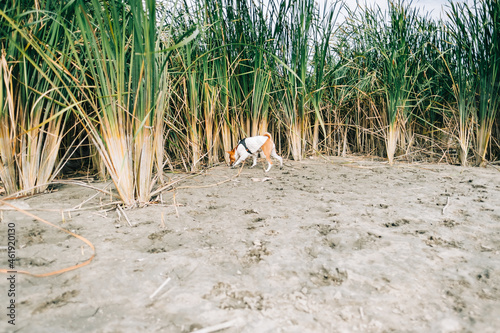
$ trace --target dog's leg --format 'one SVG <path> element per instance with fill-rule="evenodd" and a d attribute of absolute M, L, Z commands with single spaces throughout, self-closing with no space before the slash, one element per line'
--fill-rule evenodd
<path fill-rule="evenodd" d="M 251 167 L 249 168 L 253 168 L 257 163 L 258 153 L 253 153 L 255 154 L 252 154 L 253 159 L 253 163 Z"/>
<path fill-rule="evenodd" d="M 263 153 L 264 153 L 265 157 L 268 162 L 268 168 L 264 171 L 267 172 L 271 169 L 272 165 L 271 155 L 272 151 L 273 145 L 272 141 L 269 138 L 261 148 Z"/>
<path fill-rule="evenodd" d="M 274 146 L 271 152 L 271 156 L 280 161 L 280 169 L 283 168 L 283 160 L 281 156 L 277 155 L 275 147 Z"/>
<path fill-rule="evenodd" d="M 233 164 L 232 168 L 236 167 L 239 164 L 245 161 L 245 159 L 250 155 L 246 154 L 242 154 L 237 161 Z"/>

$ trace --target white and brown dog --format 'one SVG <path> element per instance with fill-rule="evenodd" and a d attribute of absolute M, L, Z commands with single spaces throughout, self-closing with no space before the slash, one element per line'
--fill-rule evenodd
<path fill-rule="evenodd" d="M 264 171 L 267 172 L 271 169 L 272 165 L 271 157 L 273 157 L 280 161 L 280 169 L 283 165 L 283 161 L 281 157 L 277 155 L 275 145 L 272 139 L 270 134 L 266 132 L 261 136 L 256 136 L 247 138 L 240 140 L 237 146 L 233 149 L 226 152 L 229 154 L 231 167 L 234 167 L 246 160 L 249 156 L 253 156 L 253 163 L 251 167 L 254 167 L 257 163 L 258 153 L 263 153 L 265 157 L 268 162 L 268 168 Z"/>

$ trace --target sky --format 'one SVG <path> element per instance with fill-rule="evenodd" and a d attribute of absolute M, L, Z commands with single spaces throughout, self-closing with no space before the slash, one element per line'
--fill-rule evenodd
<path fill-rule="evenodd" d="M 431 13 L 431 17 L 436 18 L 445 18 L 444 10 L 449 4 L 449 0 L 413 0 L 413 4 L 415 7 L 420 8 L 420 12 L 423 13 L 427 11 Z M 378 4 L 383 10 L 387 8 L 387 0 L 344 0 L 347 5 L 353 10 L 356 6 L 357 1 L 364 5 L 365 1 L 369 5 Z M 319 0 L 320 3 L 324 3 L 325 1 L 330 2 L 335 0 Z M 465 2 L 472 3 L 472 0 L 459 0 L 461 2 Z M 456 2 L 457 0 L 452 0 Z"/>

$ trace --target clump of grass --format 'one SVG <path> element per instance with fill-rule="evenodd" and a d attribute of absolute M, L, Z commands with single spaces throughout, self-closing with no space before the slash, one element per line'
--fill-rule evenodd
<path fill-rule="evenodd" d="M 83 58 L 90 82 L 86 82 L 85 87 L 91 87 L 85 91 L 91 111 L 79 112 L 80 119 L 85 123 L 86 128 L 114 183 L 120 196 L 126 205 L 145 204 L 149 201 L 153 187 L 163 171 L 163 148 L 165 138 L 163 116 L 166 100 L 170 94 L 170 87 L 165 84 L 165 63 L 168 59 L 158 57 L 159 47 L 156 5 L 155 0 L 141 1 L 131 1 L 127 3 L 113 0 L 106 3 L 93 0 L 91 9 L 101 8 L 101 10 L 89 11 L 83 4 L 79 5 L 76 16 L 84 41 L 82 48 L 84 52 Z M 195 31 L 191 31 L 191 35 L 184 36 L 184 40 L 194 37 Z M 153 174 L 156 165 L 158 176 Z M 170 46 L 170 50 L 181 45 Z"/>
<path fill-rule="evenodd" d="M 4 9 L 0 11 L 1 22 L 0 26 L 5 33 L 1 39 L 0 72 L 0 177 L 8 194 L 19 192 L 25 194 L 32 194 L 44 191 L 60 169 L 61 163 L 57 164 L 60 144 L 67 127 L 66 121 L 69 110 L 61 87 L 68 83 L 74 70 L 59 72 L 61 67 L 70 68 L 70 60 L 67 56 L 71 45 L 65 34 L 63 23 L 69 8 L 56 5 L 49 11 L 31 10 L 20 3 L 8 1 Z"/>
<path fill-rule="evenodd" d="M 476 127 L 476 164 L 481 165 L 485 164 L 487 149 L 489 144 L 493 126 L 495 122 L 500 104 L 500 2 L 476 0 L 470 8 L 466 3 L 460 4 L 450 3 L 451 9 L 449 16 L 452 23 L 451 27 L 456 45 L 454 49 L 458 63 L 458 87 L 461 88 L 459 108 L 460 112 L 461 131 L 462 141 L 467 142 L 468 127 L 463 125 L 469 117 L 469 113 L 475 113 Z M 463 146 L 463 155 L 467 152 Z M 467 93 L 467 97 L 461 97 Z M 473 94 L 477 94 L 477 100 Z M 470 102 L 478 100 L 474 104 Z"/>
<path fill-rule="evenodd" d="M 371 60 L 370 65 L 375 67 L 369 70 L 374 73 L 384 99 L 381 109 L 381 124 L 385 139 L 387 156 L 389 163 L 393 163 L 398 142 L 407 129 L 406 127 L 411 113 L 415 84 L 420 72 L 426 67 L 422 64 L 418 64 L 419 48 L 423 45 L 418 39 L 419 13 L 407 3 L 401 1 L 397 2 L 390 2 L 387 13 L 381 11 L 380 7 L 366 8 L 361 11 L 358 20 L 360 26 L 356 27 L 362 45 L 366 45 L 364 51 Z"/>

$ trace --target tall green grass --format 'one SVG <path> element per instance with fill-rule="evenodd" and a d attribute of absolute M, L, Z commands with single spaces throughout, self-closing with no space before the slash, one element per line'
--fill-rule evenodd
<path fill-rule="evenodd" d="M 69 83 L 74 71 L 70 65 L 71 60 L 67 55 L 72 46 L 65 34 L 66 27 L 72 25 L 67 19 L 69 8 L 56 3 L 44 10 L 26 10 L 19 1 L 7 1 L 0 11 L 0 25 L 3 36 L 0 41 L 0 99 L 0 177 L 8 194 L 20 191 L 24 194 L 32 194 L 44 191 L 59 171 L 57 159 L 62 138 L 70 125 L 66 123 L 69 108 L 65 106 L 67 101 L 61 88 Z M 62 68 L 71 68 L 64 72 L 57 72 Z"/>
<path fill-rule="evenodd" d="M 456 78 L 454 92 L 457 99 L 458 112 L 460 120 L 459 126 L 460 132 L 459 138 L 462 149 L 462 164 L 465 164 L 473 123 L 476 125 L 474 129 L 476 164 L 481 165 L 485 164 L 489 144 L 495 122 L 498 121 L 497 117 L 500 106 L 500 3 L 496 1 L 487 1 L 477 0 L 470 6 L 465 3 L 450 3 L 449 19 L 452 23 L 450 28 L 454 44 L 452 51 Z"/>
<path fill-rule="evenodd" d="M 421 54 L 421 48 L 426 43 L 420 40 L 421 32 L 419 32 L 420 20 L 419 12 L 403 1 L 389 2 L 389 8 L 387 12 L 382 12 L 380 7 L 367 8 L 361 12 L 356 23 L 357 42 L 364 46 L 363 54 L 371 59 L 369 65 L 374 67 L 367 69 L 373 72 L 377 80 L 377 84 L 384 99 L 379 109 L 380 115 L 380 122 L 385 139 L 387 156 L 389 163 L 393 163 L 397 147 L 399 141 L 403 140 L 404 136 L 409 129 L 408 124 L 416 96 L 415 85 L 421 71 L 425 69 L 426 65 L 419 62 Z"/>
<path fill-rule="evenodd" d="M 83 72 L 81 77 L 85 79 L 85 93 L 92 111 L 79 113 L 113 181 L 122 200 L 129 206 L 137 202 L 141 205 L 149 202 L 153 188 L 163 171 L 163 150 L 165 138 L 163 116 L 170 92 L 164 81 L 167 58 L 157 56 L 162 52 L 158 36 L 160 27 L 157 22 L 156 2 L 152 0 L 123 2 L 114 0 L 104 3 L 94 0 L 91 7 L 87 9 L 86 3 L 80 2 L 76 17 L 84 41 L 82 45 L 83 56 L 81 60 L 89 74 Z M 192 73 L 188 73 L 189 88 L 186 93 L 190 96 L 189 113 L 196 118 L 198 111 L 193 87 L 194 83 Z M 197 31 L 188 31 L 191 35 L 184 35 L 183 40 L 194 37 Z M 164 52 L 169 51 L 180 44 L 165 48 Z M 197 148 L 197 142 L 192 139 L 193 147 Z M 189 51 L 189 43 L 185 49 Z"/>
<path fill-rule="evenodd" d="M 498 123 L 499 93 L 499 2 L 495 0 L 478 0 L 472 5 L 449 3 L 447 20 L 435 20 L 405 0 L 389 1 L 387 10 L 361 6 L 349 12 L 341 1 L 321 8 L 312 0 L 238 1 L 234 0 L 154 1 L 91 0 L 41 1 L 32 5 L 11 1 L 0 6 L 0 180 L 8 193 L 41 191 L 58 173 L 67 158 L 86 136 L 90 141 L 97 171 L 111 178 L 122 201 L 129 206 L 147 204 L 158 186 L 164 182 L 163 168 L 191 171 L 228 159 L 225 153 L 236 145 L 240 138 L 270 131 L 282 156 L 299 160 L 312 153 L 344 156 L 350 153 L 384 157 L 388 162 L 429 160 L 466 164 L 471 162 L 472 151 L 477 165 L 498 159 L 500 151 Z M 87 134 L 72 139 L 64 136 L 76 130 L 74 122 L 67 119 L 76 119 Z M 74 142 L 73 149 L 61 146 L 62 141 Z M 339 12 L 347 13 L 346 21 L 339 21 Z"/>
<path fill-rule="evenodd" d="M 312 139 L 312 151 L 318 151 L 319 147 L 319 131 L 321 127 L 324 137 L 327 134 L 325 126 L 325 121 L 322 113 L 322 109 L 324 104 L 323 97 L 326 89 L 325 82 L 328 82 L 325 77 L 329 74 L 335 73 L 336 65 L 334 58 L 332 56 L 333 51 L 331 48 L 330 43 L 334 36 L 333 35 L 336 30 L 336 26 L 341 8 L 341 2 L 335 2 L 330 8 L 325 1 L 324 8 L 319 8 L 316 12 L 316 28 L 312 37 L 314 47 L 312 63 L 314 67 L 314 71 L 310 77 L 310 99 L 315 112 L 314 119 L 314 123 Z"/>

